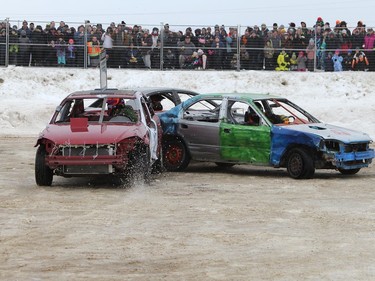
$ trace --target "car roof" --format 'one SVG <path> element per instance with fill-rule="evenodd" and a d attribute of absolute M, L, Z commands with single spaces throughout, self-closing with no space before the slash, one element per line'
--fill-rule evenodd
<path fill-rule="evenodd" d="M 140 88 L 122 89 L 97 89 L 91 90 L 77 91 L 72 93 L 68 96 L 69 98 L 84 97 L 107 95 L 126 96 L 126 97 L 135 95 L 135 93 L 139 92 L 145 94 L 145 95 L 156 94 L 164 92 L 173 92 L 178 91 L 176 92 L 190 93 L 194 95 L 198 95 L 199 93 L 192 91 L 189 90 L 170 87 L 138 87 Z"/>
<path fill-rule="evenodd" d="M 110 96 L 112 95 L 117 97 L 121 96 L 126 97 L 134 97 L 137 92 L 137 91 L 129 89 L 120 90 L 118 89 L 95 89 L 93 90 L 77 91 L 70 94 L 67 98 L 75 98 L 80 97 L 82 98 L 87 97 L 85 98 L 95 97 Z"/>
<path fill-rule="evenodd" d="M 171 87 L 138 87 L 140 88 L 135 88 L 133 89 L 142 92 L 147 95 L 155 93 L 168 92 L 178 92 L 189 93 L 197 95 L 200 93 L 195 92 L 190 90 L 177 88 Z"/>
<path fill-rule="evenodd" d="M 252 100 L 273 99 L 273 98 L 278 99 L 282 98 L 281 97 L 276 95 L 265 94 L 257 93 L 208 93 L 204 94 L 200 94 L 200 96 L 209 97 L 217 97 L 221 98 L 225 97 L 232 98 L 244 98 Z"/>

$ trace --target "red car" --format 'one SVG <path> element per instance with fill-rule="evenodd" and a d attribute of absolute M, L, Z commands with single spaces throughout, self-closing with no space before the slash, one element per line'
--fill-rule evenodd
<path fill-rule="evenodd" d="M 142 175 L 146 180 L 153 168 L 158 169 L 162 168 L 161 157 L 161 137 L 162 133 L 159 118 L 155 115 L 147 96 L 139 90 L 126 90 L 109 89 L 105 90 L 82 91 L 73 93 L 67 96 L 56 109 L 49 124 L 41 133 L 36 144 L 37 149 L 35 163 L 35 177 L 37 185 L 44 186 L 51 186 L 54 175 L 66 177 L 85 176 L 116 175 L 126 180 L 134 180 L 137 175 Z"/>

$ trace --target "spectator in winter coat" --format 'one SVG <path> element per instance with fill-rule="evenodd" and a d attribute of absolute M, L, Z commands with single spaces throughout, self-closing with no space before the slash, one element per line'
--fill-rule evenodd
<path fill-rule="evenodd" d="M 82 25 L 80 26 L 79 26 L 77 31 L 74 36 L 74 40 L 76 47 L 76 62 L 77 66 L 83 66 L 84 58 L 84 47 L 83 47 L 85 43 L 84 40 L 84 26 Z"/>
<path fill-rule="evenodd" d="M 349 49 L 343 58 L 343 64 L 342 62 L 343 68 L 344 71 L 352 70 L 352 63 L 353 59 L 352 50 Z"/>
<path fill-rule="evenodd" d="M 93 67 L 97 67 L 99 63 L 99 59 L 101 51 L 100 44 L 96 36 L 93 36 L 90 42 L 87 43 L 87 50 L 90 61 L 90 65 Z"/>
<path fill-rule="evenodd" d="M 329 51 L 328 53 L 327 51 L 327 54 L 324 59 L 324 71 L 327 72 L 332 72 L 334 71 L 333 62 L 332 57 L 333 59 L 333 52 Z"/>
<path fill-rule="evenodd" d="M 296 54 L 297 53 L 293 52 L 291 57 L 290 58 L 290 65 L 289 70 L 292 71 L 297 71 L 298 67 L 297 63 L 298 63 Z"/>
<path fill-rule="evenodd" d="M 179 64 L 181 69 L 183 69 L 184 68 L 186 63 L 190 63 L 192 60 L 192 56 L 196 49 L 195 45 L 191 42 L 191 38 L 190 35 L 185 35 L 185 37 L 184 41 L 180 41 L 176 44 L 179 49 L 180 54 L 178 58 Z"/>
<path fill-rule="evenodd" d="M 143 31 L 143 35 L 141 41 L 142 46 L 141 51 L 142 56 L 145 68 L 151 69 L 151 48 L 153 43 L 152 41 L 152 37 L 149 33 L 149 31 L 148 29 L 144 29 Z"/>
<path fill-rule="evenodd" d="M 45 48 L 45 44 L 47 44 L 47 38 L 40 25 L 37 25 L 33 32 L 32 31 L 33 42 L 31 43 L 35 44 L 31 46 L 32 60 L 32 64 L 37 66 L 41 66 L 42 65 Z"/>
<path fill-rule="evenodd" d="M 30 39 L 32 36 L 32 32 L 28 26 L 28 23 L 25 19 L 22 24 L 22 26 L 18 31 L 18 35 L 20 36 L 22 31 L 25 31 L 26 33 L 26 37 Z"/>
<path fill-rule="evenodd" d="M 276 69 L 278 71 L 288 71 L 289 69 L 290 62 L 289 61 L 289 57 L 287 53 L 286 53 L 284 49 L 283 49 L 278 56 L 277 60 L 278 66 Z"/>
<path fill-rule="evenodd" d="M 57 62 L 58 66 L 65 66 L 66 64 L 66 43 L 62 37 L 60 37 L 56 43 L 55 47 L 56 49 Z"/>
<path fill-rule="evenodd" d="M 190 63 L 192 60 L 192 56 L 195 51 L 196 51 L 196 47 L 191 41 L 191 39 L 189 35 L 186 35 L 184 41 L 182 41 L 178 42 L 177 47 L 178 47 L 180 52 L 179 57 L 179 65 L 181 69 L 183 69 L 186 63 Z"/>
<path fill-rule="evenodd" d="M 211 49 L 208 50 L 208 56 L 210 68 L 218 69 L 222 69 L 222 67 L 223 55 L 225 46 L 223 42 L 221 41 L 219 36 L 217 36 L 211 46 Z"/>
<path fill-rule="evenodd" d="M 273 70 L 275 69 L 274 62 L 274 55 L 275 51 L 272 45 L 272 41 L 271 40 L 267 40 L 265 45 L 264 48 L 265 69 L 266 70 Z"/>
<path fill-rule="evenodd" d="M 315 43 L 313 38 L 312 37 L 309 41 L 309 43 L 306 49 L 307 61 L 307 67 L 308 71 L 313 71 L 314 69 L 315 51 Z"/>
<path fill-rule="evenodd" d="M 328 35 L 325 40 L 326 46 L 325 50 L 326 49 L 329 52 L 333 52 L 338 48 L 339 48 L 338 40 L 334 32 L 332 31 L 328 33 Z"/>
<path fill-rule="evenodd" d="M 27 38 L 27 32 L 24 30 L 23 29 L 20 33 L 21 35 L 18 40 L 19 46 L 18 54 L 17 59 L 17 64 L 21 66 L 28 66 L 30 61 L 30 45 L 31 41 L 30 40 L 28 36 Z"/>
<path fill-rule="evenodd" d="M 340 54 L 340 51 L 338 50 L 336 50 L 335 53 L 332 58 L 334 70 L 335 72 L 342 71 L 343 71 L 342 62 L 343 62 L 343 58 Z"/>
<path fill-rule="evenodd" d="M 359 48 L 356 48 L 355 54 L 354 54 L 352 62 L 352 69 L 358 71 L 365 71 L 369 64 L 369 62 L 364 52 L 362 50 L 361 52 Z"/>
<path fill-rule="evenodd" d="M 297 59 L 297 71 L 302 71 L 302 72 L 306 71 L 306 66 L 307 58 L 304 53 L 303 51 L 300 51 L 298 56 Z"/>
<path fill-rule="evenodd" d="M 74 41 L 73 39 L 69 39 L 67 48 L 66 49 L 66 62 L 67 66 L 74 67 L 75 67 L 76 53 L 76 47 L 74 45 Z"/>
<path fill-rule="evenodd" d="M 251 32 L 251 33 L 246 46 L 247 47 L 250 59 L 250 69 L 255 70 L 259 70 L 263 68 L 263 59 L 262 61 L 263 53 L 264 43 L 262 38 L 259 37 L 255 31 Z"/>
<path fill-rule="evenodd" d="M 352 49 L 352 43 L 351 38 L 346 29 L 343 29 L 341 32 L 341 41 L 339 49 L 341 49 L 342 52 L 346 52 L 347 50 Z"/>
<path fill-rule="evenodd" d="M 362 48 L 364 43 L 364 39 L 365 35 L 362 33 L 361 33 L 359 29 L 355 29 L 353 32 L 352 39 L 352 44 L 353 48 Z"/>
<path fill-rule="evenodd" d="M 372 28 L 368 28 L 367 31 L 367 33 L 364 39 L 364 47 L 367 59 L 368 59 L 369 63 L 369 71 L 375 71 L 375 51 L 374 46 L 375 48 L 375 34 L 373 29 Z"/>

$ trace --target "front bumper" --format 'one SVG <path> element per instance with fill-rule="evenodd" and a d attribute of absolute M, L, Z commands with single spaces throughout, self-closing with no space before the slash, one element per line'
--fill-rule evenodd
<path fill-rule="evenodd" d="M 375 153 L 373 149 L 370 149 L 366 151 L 354 152 L 341 152 L 337 153 L 334 155 L 333 164 L 335 167 L 342 169 L 355 169 L 360 168 L 367 167 L 372 163 L 372 159 L 375 157 Z"/>

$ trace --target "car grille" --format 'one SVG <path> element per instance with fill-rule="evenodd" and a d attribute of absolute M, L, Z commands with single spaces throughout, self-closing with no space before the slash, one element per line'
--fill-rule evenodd
<path fill-rule="evenodd" d="M 72 146 L 60 146 L 61 154 L 64 156 L 91 156 L 95 159 L 95 156 L 104 155 L 115 155 L 116 153 L 114 145 L 94 145 Z M 63 165 L 63 173 L 67 175 L 92 175 L 109 174 L 113 173 L 113 169 L 112 165 Z"/>
<path fill-rule="evenodd" d="M 82 146 L 61 146 L 61 154 L 64 156 L 86 156 L 105 155 L 114 155 L 115 151 L 114 146 L 110 145 L 95 146 L 93 145 L 86 145 Z"/>
<path fill-rule="evenodd" d="M 344 150 L 346 153 L 353 152 L 360 152 L 367 151 L 368 149 L 368 144 L 366 143 L 355 143 L 353 144 L 348 144 L 344 146 Z"/>

